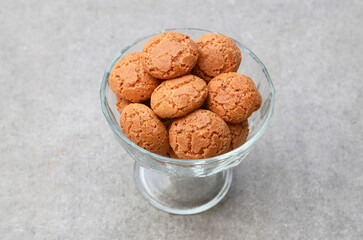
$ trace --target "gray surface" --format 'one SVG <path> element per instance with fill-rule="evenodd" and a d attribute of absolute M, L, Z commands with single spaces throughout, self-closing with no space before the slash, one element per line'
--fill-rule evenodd
<path fill-rule="evenodd" d="M 120 1 L 105 2 L 63 1 L 10 1 L 1 1 L 0 16 L 0 157 L 0 239 L 363 239 L 363 165 L 362 76 L 363 2 L 331 1 L 298 1 L 288 4 L 283 1 L 266 1 L 262 3 L 230 1 L 209 1 L 204 4 L 180 1 L 156 1 L 128 3 Z M 179 27 L 190 26 L 216 30 L 238 38 L 255 52 L 267 66 L 277 89 L 275 114 L 266 133 L 242 165 L 235 169 L 234 182 L 225 200 L 214 208 L 202 214 L 190 216 L 176 216 L 159 211 L 148 204 L 137 191 L 133 182 L 132 171 L 133 162 L 116 142 L 101 112 L 98 92 L 104 69 L 120 49 L 138 37 L 168 27 Z"/>

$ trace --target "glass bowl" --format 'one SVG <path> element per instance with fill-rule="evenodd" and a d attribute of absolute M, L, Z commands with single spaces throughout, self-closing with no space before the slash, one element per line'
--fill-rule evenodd
<path fill-rule="evenodd" d="M 191 28 L 179 28 L 177 29 L 167 29 L 138 39 L 121 50 L 106 69 L 102 82 L 100 92 L 102 110 L 118 142 L 135 160 L 134 169 L 134 176 L 137 188 L 144 197 L 154 206 L 166 212 L 177 214 L 192 214 L 204 211 L 216 205 L 227 193 L 232 181 L 232 168 L 240 164 L 254 146 L 265 130 L 272 115 L 273 111 L 275 91 L 267 69 L 252 51 L 239 42 L 233 39 L 241 50 L 242 61 L 238 71 L 252 78 L 261 94 L 263 99 L 261 108 L 248 119 L 250 132 L 246 143 L 234 150 L 219 156 L 207 159 L 189 160 L 174 159 L 155 154 L 144 149 L 133 143 L 123 134 L 119 123 L 120 115 L 116 107 L 116 98 L 109 86 L 108 81 L 111 70 L 118 60 L 129 53 L 142 51 L 142 46 L 152 37 L 160 33 L 167 31 L 179 32 L 188 35 L 194 40 L 205 34 L 213 32 L 206 30 Z"/>

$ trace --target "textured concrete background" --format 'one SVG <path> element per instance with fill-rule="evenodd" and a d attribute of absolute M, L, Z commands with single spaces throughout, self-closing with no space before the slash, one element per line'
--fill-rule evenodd
<path fill-rule="evenodd" d="M 241 1 L 133 1 L 21 1 L 1 0 L 0 16 L 0 233 L 1 239 L 363 239 L 363 136 L 362 81 L 363 1 L 266 1 L 257 3 Z M 132 174 L 133 161 L 116 142 L 101 112 L 98 92 L 104 69 L 120 49 L 138 37 L 168 27 L 184 27 L 188 26 L 216 30 L 238 38 L 255 52 L 268 68 L 277 90 L 276 109 L 269 127 L 260 141 L 241 166 L 235 168 L 234 182 L 226 198 L 216 207 L 201 214 L 190 216 L 176 216 L 159 211 L 147 203 L 136 190 Z"/>

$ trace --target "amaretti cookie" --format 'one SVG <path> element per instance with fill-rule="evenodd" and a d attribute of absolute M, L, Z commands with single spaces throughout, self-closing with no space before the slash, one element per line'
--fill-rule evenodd
<path fill-rule="evenodd" d="M 119 97 L 130 101 L 136 103 L 146 100 L 150 98 L 153 91 L 159 84 L 160 80 L 156 79 L 147 72 L 144 69 L 141 63 L 141 52 L 136 52 L 128 55 L 124 57 L 116 63 L 111 72 L 109 78 L 109 84 L 112 91 Z"/>
<path fill-rule="evenodd" d="M 233 150 L 239 147 L 245 143 L 247 139 L 249 131 L 249 127 L 248 120 L 246 120 L 240 123 L 229 123 L 227 124 L 230 130 L 232 135 L 232 139 L 231 143 L 230 150 Z"/>
<path fill-rule="evenodd" d="M 161 79 L 170 79 L 184 75 L 190 72 L 196 64 L 198 57 L 198 49 L 196 44 L 191 40 L 189 36 L 175 32 L 165 32 L 152 37 L 143 47 L 143 57 L 142 59 L 143 65 L 147 72 L 156 78 Z"/>
<path fill-rule="evenodd" d="M 252 115 L 253 112 L 259 109 L 262 103 L 262 98 L 254 83 L 251 78 L 239 73 L 231 72 L 221 74 L 211 80 L 208 84 L 208 96 L 206 102 L 207 108 L 219 115 L 221 117 L 227 122 L 232 123 L 240 123 Z"/>
<path fill-rule="evenodd" d="M 180 117 L 184 116 L 198 108 L 203 104 L 207 96 L 207 85 L 204 80 L 196 76 L 192 75 L 186 75 L 181 77 L 169 80 L 166 80 L 157 87 L 152 94 L 151 99 L 151 107 L 158 116 L 162 118 L 173 118 Z"/>
<path fill-rule="evenodd" d="M 209 81 L 216 76 L 222 73 L 233 72 L 237 71 L 241 62 L 241 53 L 239 48 L 234 41 L 226 36 L 214 33 L 210 33 L 202 36 L 196 41 L 197 46 L 198 44 L 199 57 L 196 65 L 193 70 L 193 73 L 208 82 Z"/>
<path fill-rule="evenodd" d="M 175 120 L 170 127 L 169 132 L 170 145 L 178 157 L 182 159 L 200 159 L 213 157 L 224 153 L 229 150 L 231 142 L 231 133 L 226 123 L 216 114 L 208 110 L 199 109 L 183 117 Z"/>
<path fill-rule="evenodd" d="M 121 114 L 120 122 L 121 128 L 125 136 L 133 142 L 143 148 L 157 154 L 164 155 L 169 151 L 169 141 L 168 134 L 164 125 L 158 118 L 154 112 L 149 108 L 143 104 L 132 103 L 134 104 L 130 104 L 124 108 Z"/>

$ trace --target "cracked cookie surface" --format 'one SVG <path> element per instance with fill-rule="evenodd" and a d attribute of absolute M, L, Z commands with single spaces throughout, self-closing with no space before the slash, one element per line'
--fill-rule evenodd
<path fill-rule="evenodd" d="M 151 107 L 158 116 L 162 118 L 173 118 L 180 117 L 184 116 L 198 108 L 203 104 L 207 96 L 208 91 L 207 86 L 204 80 L 196 76 L 192 75 L 188 75 L 177 78 L 163 81 L 152 93 L 151 100 Z"/>
<path fill-rule="evenodd" d="M 142 53 L 136 52 L 128 55 L 119 60 L 115 65 L 112 70 L 109 77 L 109 84 L 111 89 L 115 94 L 121 98 L 128 100 L 135 103 L 139 102 L 144 101 L 150 98 L 153 91 L 160 83 L 160 80 L 156 79 L 147 72 L 146 72 L 141 63 L 141 59 Z"/>
<path fill-rule="evenodd" d="M 208 109 L 214 112 L 221 117 L 227 122 L 232 123 L 240 123 L 252 115 L 253 112 L 259 109 L 262 103 L 262 98 L 252 79 L 240 73 L 231 72 L 221 74 L 211 80 L 208 84 L 208 94 L 206 102 L 206 105 Z"/>
<path fill-rule="evenodd" d="M 197 46 L 198 44 L 199 57 L 195 66 L 192 73 L 202 78 L 207 82 L 211 80 L 214 77 L 222 73 L 233 72 L 237 71 L 242 60 L 241 56 L 241 52 L 239 48 L 233 40 L 226 36 L 214 33 L 210 33 L 202 36 L 196 41 Z"/>
<path fill-rule="evenodd" d="M 170 127 L 169 132 L 170 145 L 178 157 L 182 159 L 200 159 L 213 157 L 224 153 L 229 150 L 232 136 L 230 130 L 225 122 L 216 114 L 208 110 L 199 109 L 186 116 L 175 120 Z"/>
<path fill-rule="evenodd" d="M 228 150 L 233 150 L 237 148 L 245 143 L 247 139 L 249 131 L 249 127 L 248 120 L 246 120 L 241 123 L 229 123 L 227 124 L 230 130 L 232 135 L 232 139 L 230 149 Z"/>
<path fill-rule="evenodd" d="M 139 146 L 149 151 L 157 154 L 164 155 L 168 152 L 170 147 L 169 142 L 168 134 L 164 125 L 158 118 L 154 112 L 148 107 L 143 104 L 132 103 L 134 104 L 130 104 L 124 108 L 121 114 L 120 122 L 121 128 L 125 136 L 133 142 Z"/>
<path fill-rule="evenodd" d="M 197 45 L 191 40 L 189 36 L 175 32 L 164 32 L 153 37 L 144 45 L 142 61 L 143 65 L 147 72 L 156 78 L 161 79 L 169 79 L 181 76 L 190 72 L 195 65 L 199 54 Z"/>

